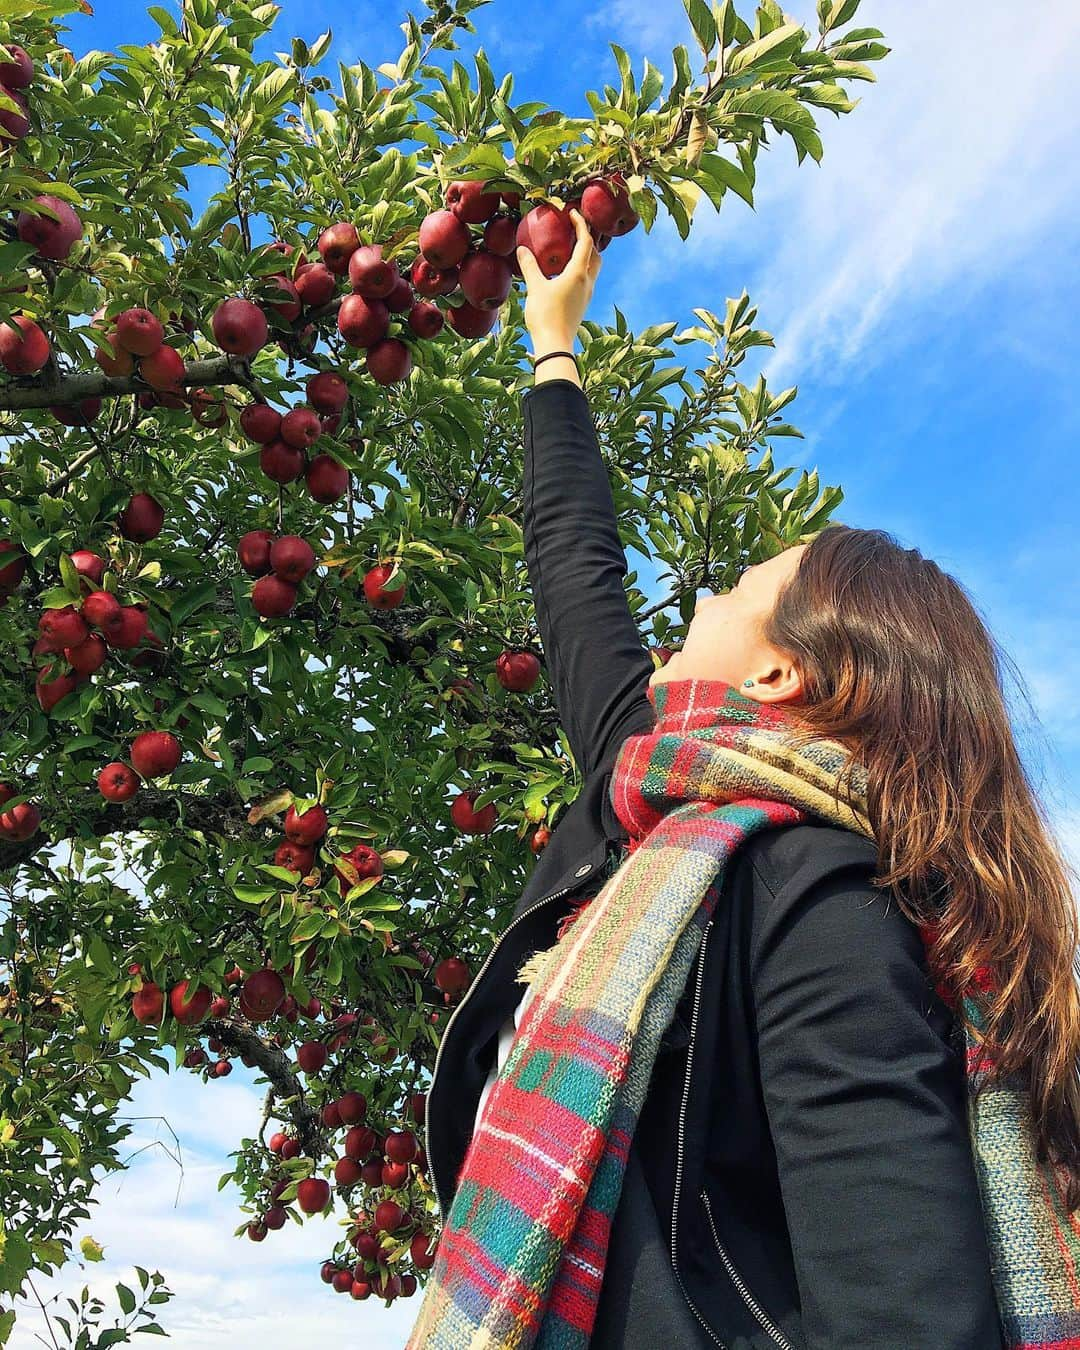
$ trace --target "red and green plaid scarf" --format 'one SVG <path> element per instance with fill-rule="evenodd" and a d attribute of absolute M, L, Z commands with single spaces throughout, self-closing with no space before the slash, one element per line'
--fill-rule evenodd
<path fill-rule="evenodd" d="M 865 775 L 839 743 L 824 738 L 798 746 L 783 705 L 760 704 L 721 680 L 681 680 L 648 689 L 658 719 L 652 731 L 629 737 L 619 750 L 611 780 L 611 803 L 629 835 L 627 857 L 534 970 L 533 995 L 464 1158 L 408 1350 L 585 1350 L 594 1325 L 613 1215 L 619 1199 L 628 1153 L 661 1038 L 672 1018 L 721 890 L 727 863 L 742 843 L 760 829 L 817 818 L 874 838 L 866 812 Z M 1018 1082 L 995 1083 L 973 1097 L 987 1064 L 983 1046 L 966 1030 L 969 1123 L 1004 1338 L 1008 1350 L 1080 1350 L 1080 1227 L 1065 1214 L 1057 1169 L 1036 1161 L 1026 1094 Z M 974 994 L 962 1003 L 977 1028 L 984 1023 Z M 993 992 L 989 969 L 980 970 L 978 994 Z M 930 951 L 933 933 L 919 929 Z"/>

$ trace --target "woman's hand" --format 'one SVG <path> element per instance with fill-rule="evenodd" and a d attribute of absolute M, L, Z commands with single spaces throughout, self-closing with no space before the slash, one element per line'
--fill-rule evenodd
<path fill-rule="evenodd" d="M 551 278 L 545 277 L 532 251 L 524 246 L 517 248 L 516 254 L 527 288 L 524 316 L 536 357 L 548 351 L 572 350 L 574 339 L 586 311 L 602 261 L 584 218 L 575 208 L 570 213 L 577 237 L 573 253 L 563 272 Z M 546 367 L 562 366 L 561 360 L 544 363 L 537 375 Z"/>

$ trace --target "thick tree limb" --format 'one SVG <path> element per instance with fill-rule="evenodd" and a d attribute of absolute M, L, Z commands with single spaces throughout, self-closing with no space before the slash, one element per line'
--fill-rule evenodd
<path fill-rule="evenodd" d="M 0 412 L 76 404 L 87 398 L 117 396 L 155 391 L 137 375 L 121 377 L 109 376 L 100 371 L 63 376 L 55 380 L 0 386 Z M 243 358 L 224 355 L 188 362 L 181 383 L 186 387 L 211 387 L 237 383 L 248 384 L 251 378 L 249 363 Z"/>

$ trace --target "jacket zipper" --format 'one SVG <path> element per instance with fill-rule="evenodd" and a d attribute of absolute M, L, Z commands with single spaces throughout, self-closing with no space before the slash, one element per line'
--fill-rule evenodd
<path fill-rule="evenodd" d="M 771 1339 L 784 1350 L 794 1350 L 789 1340 L 777 1329 L 754 1299 L 739 1275 L 719 1239 L 714 1223 L 707 1191 L 703 1188 L 699 1194 L 704 1203 L 715 1244 L 727 1271 L 745 1304 Z"/>
<path fill-rule="evenodd" d="M 689 1035 L 687 1058 L 687 1067 L 679 1113 L 677 1145 L 677 1160 L 671 1231 L 671 1258 L 674 1274 L 688 1305 L 709 1336 L 721 1350 L 728 1349 L 691 1300 L 678 1270 L 676 1254 L 676 1239 L 678 1211 L 685 1143 L 685 1116 L 691 1081 L 696 1032 L 705 965 L 705 952 L 713 919 L 710 918 L 705 928 L 698 956 L 699 961 Z"/>
<path fill-rule="evenodd" d="M 511 922 L 496 941 L 480 969 L 448 1020 L 439 1043 L 427 1093 L 429 1101 L 432 1094 L 442 1053 L 455 1018 L 465 1005 L 469 997 L 478 986 L 486 970 L 502 943 L 514 928 L 544 905 L 561 897 L 582 884 L 580 879 L 570 885 L 539 900 Z M 440 1214 L 440 1221 L 445 1222 L 430 1144 L 430 1120 L 425 1121 L 425 1148 L 432 1185 Z"/>

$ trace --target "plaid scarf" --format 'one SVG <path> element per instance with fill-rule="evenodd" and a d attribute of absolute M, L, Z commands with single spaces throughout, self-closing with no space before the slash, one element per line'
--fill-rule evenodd
<path fill-rule="evenodd" d="M 647 691 L 658 718 L 652 731 L 627 738 L 619 750 L 611 780 L 610 799 L 629 836 L 628 855 L 555 946 L 533 963 L 533 995 L 464 1158 L 417 1320 L 405 1350 L 581 1350 L 589 1344 L 603 1278 L 606 1252 L 630 1146 L 662 1035 L 671 1020 L 722 887 L 727 863 L 742 843 L 759 829 L 820 819 L 874 838 L 866 812 L 865 773 L 836 741 L 821 739 L 797 747 L 783 705 L 759 704 L 722 680 L 663 682 Z M 1026 1093 L 1019 1082 L 1000 1082 L 973 1096 L 990 1063 L 986 1047 L 965 1030 L 968 1124 L 977 1169 L 998 1305 L 1007 1350 L 1080 1350 L 1080 1227 L 1065 1214 L 1056 1168 L 1036 1162 Z M 962 1005 L 977 1028 L 985 1023 L 973 990 Z M 989 967 L 977 979 L 978 993 L 993 993 Z M 929 956 L 934 929 L 919 927 Z"/>

